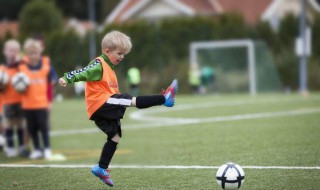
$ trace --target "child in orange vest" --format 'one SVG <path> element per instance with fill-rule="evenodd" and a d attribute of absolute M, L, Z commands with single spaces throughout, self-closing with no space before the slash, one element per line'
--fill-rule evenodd
<path fill-rule="evenodd" d="M 51 80 L 50 72 L 52 68 L 49 59 L 41 59 L 42 50 L 41 43 L 33 39 L 27 39 L 24 45 L 24 49 L 27 57 L 28 58 L 26 64 L 19 65 L 19 70 L 24 73 L 28 76 L 30 80 L 30 84 L 26 91 L 22 97 L 22 108 L 23 108 L 27 123 L 27 127 L 33 143 L 34 148 L 33 152 L 29 156 L 30 159 L 38 159 L 43 157 L 46 159 L 50 159 L 51 155 L 50 142 L 49 138 L 48 115 L 48 109 L 49 103 L 47 94 L 48 84 L 49 84 L 48 80 Z M 38 132 L 40 132 L 44 146 L 45 147 L 41 148 L 39 139 Z M 44 149 L 44 152 L 41 150 Z"/>
<path fill-rule="evenodd" d="M 175 96 L 177 92 L 178 86 L 177 80 L 174 80 L 170 86 L 160 95 L 139 96 L 133 97 L 127 94 L 120 94 L 116 75 L 114 69 L 123 60 L 125 55 L 130 52 L 132 46 L 130 38 L 126 35 L 117 31 L 113 31 L 106 34 L 103 39 L 101 44 L 102 50 L 102 55 L 101 55 L 90 62 L 88 66 L 82 69 L 66 73 L 59 80 L 59 84 L 62 86 L 80 81 L 85 81 L 85 95 L 87 110 L 87 112 L 89 119 L 95 121 L 96 125 L 109 137 L 103 148 L 98 165 L 92 167 L 92 173 L 103 181 L 107 185 L 112 186 L 114 185 L 108 173 L 107 169 L 115 152 L 121 136 L 121 128 L 120 119 L 122 119 L 127 107 L 147 108 L 152 106 L 163 105 L 170 107 L 174 106 Z"/>
<path fill-rule="evenodd" d="M 5 131 L 7 144 L 7 148 L 6 153 L 8 157 L 13 157 L 17 156 L 17 152 L 14 145 L 14 134 L 16 130 L 18 140 L 19 148 L 19 152 L 21 156 L 26 156 L 27 152 L 24 145 L 24 139 L 25 131 L 23 127 L 23 117 L 21 105 L 21 100 L 22 102 L 21 95 L 16 91 L 10 81 L 6 88 L 2 92 L 4 110 L 3 108 L 4 117 L 6 118 L 6 126 Z M 5 56 L 6 60 L 4 66 L 3 64 L 2 70 L 7 73 L 10 80 L 18 72 L 18 68 L 20 64 L 20 56 L 19 58 L 20 50 L 20 43 L 16 40 L 13 39 L 6 41 L 3 52 Z"/>

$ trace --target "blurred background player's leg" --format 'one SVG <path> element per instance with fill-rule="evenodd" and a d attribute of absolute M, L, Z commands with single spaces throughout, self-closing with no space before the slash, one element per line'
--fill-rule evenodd
<path fill-rule="evenodd" d="M 23 123 L 23 117 L 21 105 L 22 104 L 19 103 L 11 105 L 12 107 L 12 122 L 13 124 L 16 128 L 16 133 L 18 138 L 19 150 L 19 155 L 22 156 L 28 156 L 28 151 L 27 153 L 26 148 L 24 142 L 24 138 L 26 129 L 24 128 Z"/>
<path fill-rule="evenodd" d="M 29 158 L 32 159 L 37 159 L 42 158 L 42 153 L 41 151 L 39 138 L 38 134 L 39 128 L 38 130 L 37 117 L 37 111 L 33 110 L 26 110 L 24 111 L 27 123 L 27 128 L 33 144 L 33 150 L 30 155 Z"/>
<path fill-rule="evenodd" d="M 5 135 L 7 147 L 6 153 L 7 157 L 13 157 L 17 156 L 17 152 L 14 145 L 14 131 L 12 123 L 8 122 L 8 124 L 5 130 Z"/>
<path fill-rule="evenodd" d="M 38 110 L 37 116 L 38 120 L 37 122 L 38 124 L 41 135 L 42 140 L 44 148 L 44 158 L 46 159 L 50 159 L 52 154 L 51 151 L 50 145 L 49 128 L 49 122 L 48 117 L 49 119 L 49 113 L 47 109 L 42 109 L 44 110 Z"/>
<path fill-rule="evenodd" d="M 4 110 L 7 123 L 6 134 L 7 142 L 8 146 L 7 151 L 7 156 L 9 157 L 13 157 L 18 155 L 18 152 L 20 156 L 25 156 L 29 155 L 25 148 L 24 143 L 25 130 L 23 126 L 23 122 L 22 111 L 20 103 L 16 104 L 10 104 L 6 105 Z M 14 145 L 14 134 L 16 133 L 18 141 L 19 151 L 17 152 Z"/>
<path fill-rule="evenodd" d="M 4 149 L 5 143 L 5 139 L 3 135 L 3 130 L 2 119 L 2 115 L 0 112 L 0 151 L 1 153 Z"/>
<path fill-rule="evenodd" d="M 30 151 L 30 135 L 28 130 L 26 124 L 23 126 L 25 126 L 24 135 L 24 142 L 25 152 L 28 156 L 26 157 L 29 157 Z M 24 121 L 22 122 L 25 123 Z"/>
<path fill-rule="evenodd" d="M 31 110 L 25 111 L 26 121 L 27 119 L 27 125 L 28 131 L 33 143 L 33 150 L 29 157 L 31 159 L 38 159 L 43 157 L 46 159 L 50 159 L 51 157 L 50 141 L 49 136 L 48 115 L 48 110 L 46 109 L 40 109 L 38 110 Z M 39 132 L 40 132 L 42 143 L 43 141 L 43 148 L 41 148 L 40 142 Z"/>
<path fill-rule="evenodd" d="M 19 155 L 22 157 L 28 157 L 30 153 L 29 146 L 29 140 L 28 133 L 25 125 L 24 124 L 22 114 L 22 109 L 21 111 L 21 115 L 18 115 L 14 122 L 16 127 L 17 127 L 17 131 L 19 147 Z M 27 137 L 28 139 L 26 139 Z"/>

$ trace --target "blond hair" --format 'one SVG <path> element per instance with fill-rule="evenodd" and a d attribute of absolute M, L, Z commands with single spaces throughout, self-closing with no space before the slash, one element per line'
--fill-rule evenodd
<path fill-rule="evenodd" d="M 37 40 L 29 38 L 29 39 L 26 40 L 24 44 L 24 51 L 26 51 L 32 48 L 36 48 L 37 49 L 40 51 L 42 51 L 42 47 L 40 42 Z"/>
<path fill-rule="evenodd" d="M 14 47 L 20 50 L 20 44 L 17 40 L 13 39 L 9 39 L 11 40 L 7 40 L 4 45 L 4 48 L 13 47 Z"/>
<path fill-rule="evenodd" d="M 101 47 L 103 52 L 106 49 L 114 50 L 118 49 L 122 51 L 126 54 L 129 53 L 132 47 L 132 45 L 130 37 L 123 33 L 118 31 L 111 31 L 105 35 L 101 43 Z"/>

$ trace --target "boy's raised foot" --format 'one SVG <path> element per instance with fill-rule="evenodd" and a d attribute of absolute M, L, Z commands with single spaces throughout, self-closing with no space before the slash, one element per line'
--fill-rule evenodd
<path fill-rule="evenodd" d="M 164 96 L 165 97 L 165 101 L 164 106 L 169 107 L 173 107 L 175 102 L 175 95 L 177 94 L 178 88 L 178 80 L 176 79 L 174 79 L 170 86 L 164 91 L 162 93 Z"/>
<path fill-rule="evenodd" d="M 100 180 L 104 182 L 107 185 L 113 187 L 114 185 L 107 170 L 99 167 L 99 165 L 96 165 L 92 167 L 92 172 L 95 176 L 100 178 Z"/>

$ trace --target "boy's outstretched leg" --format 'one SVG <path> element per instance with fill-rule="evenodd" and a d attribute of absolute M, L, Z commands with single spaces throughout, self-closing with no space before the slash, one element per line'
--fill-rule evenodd
<path fill-rule="evenodd" d="M 175 102 L 175 95 L 177 94 L 178 88 L 178 82 L 175 78 L 171 84 L 166 90 L 162 92 L 162 95 L 156 95 L 140 96 L 134 97 L 132 100 L 132 106 L 135 106 L 140 109 L 152 107 L 152 106 L 163 105 L 167 107 L 173 107 Z"/>

